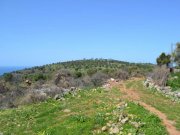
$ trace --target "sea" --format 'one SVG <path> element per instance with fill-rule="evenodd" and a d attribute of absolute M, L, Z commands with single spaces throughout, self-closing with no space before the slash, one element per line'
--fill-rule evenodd
<path fill-rule="evenodd" d="M 0 67 L 0 76 L 4 74 L 4 73 L 8 73 L 19 70 L 25 69 L 27 67 Z"/>

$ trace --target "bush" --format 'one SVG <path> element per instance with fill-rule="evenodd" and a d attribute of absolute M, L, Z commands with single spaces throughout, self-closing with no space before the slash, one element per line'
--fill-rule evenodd
<path fill-rule="evenodd" d="M 87 75 L 91 76 L 97 72 L 97 69 L 93 68 L 92 68 L 88 70 L 87 71 Z"/>
<path fill-rule="evenodd" d="M 76 71 L 78 72 L 75 72 L 75 77 L 78 78 L 82 77 L 82 73 L 80 71 Z"/>
<path fill-rule="evenodd" d="M 166 86 L 169 74 L 170 73 L 168 68 L 165 67 L 167 66 L 164 66 L 160 67 L 156 67 L 150 75 L 150 76 L 157 85 L 162 86 Z"/>
<path fill-rule="evenodd" d="M 170 77 L 167 82 L 167 85 L 173 88 L 173 90 L 175 90 L 180 89 L 180 73 L 172 73 Z"/>
<path fill-rule="evenodd" d="M 26 94 L 26 95 L 22 97 L 18 103 L 18 105 L 21 105 L 35 103 L 42 102 L 46 100 L 47 100 L 47 96 L 44 94 L 39 93 L 34 91 L 32 91 Z"/>
<path fill-rule="evenodd" d="M 1 82 L 0 84 L 0 94 L 2 94 L 6 92 L 7 90 Z"/>
<path fill-rule="evenodd" d="M 12 73 L 5 73 L 3 76 L 5 81 L 7 82 L 12 80 L 13 76 Z"/>
<path fill-rule="evenodd" d="M 98 72 L 92 76 L 91 80 L 94 86 L 101 86 L 108 78 L 109 77 L 105 74 L 101 72 Z"/>
<path fill-rule="evenodd" d="M 24 79 L 25 77 L 25 79 L 29 79 L 33 81 L 46 80 L 47 80 L 47 76 L 43 75 L 45 74 L 40 73 L 37 73 L 33 74 L 25 75 Z"/>
<path fill-rule="evenodd" d="M 46 80 L 46 76 L 42 74 L 35 74 L 33 80 L 35 81 L 42 80 Z"/>
<path fill-rule="evenodd" d="M 126 71 L 123 70 L 119 70 L 115 72 L 115 78 L 122 80 L 125 80 L 129 78 L 129 73 Z"/>
<path fill-rule="evenodd" d="M 66 69 L 63 69 L 59 70 L 55 76 L 55 77 L 54 81 L 55 85 L 59 85 L 57 84 L 61 81 L 59 80 L 62 80 L 68 77 L 71 77 L 72 75 L 71 71 Z"/>

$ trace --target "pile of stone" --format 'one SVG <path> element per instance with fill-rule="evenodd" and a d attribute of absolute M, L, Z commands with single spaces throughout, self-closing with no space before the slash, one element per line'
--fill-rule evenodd
<path fill-rule="evenodd" d="M 102 127 L 101 130 L 98 130 L 93 133 L 95 134 L 99 134 L 103 132 L 107 132 L 111 135 L 112 133 L 112 135 L 117 134 L 123 135 L 125 131 L 124 130 L 123 126 L 128 123 L 129 124 L 130 124 L 138 130 L 141 127 L 146 123 L 137 122 L 134 120 L 136 117 L 136 116 L 125 113 L 124 111 L 128 106 L 129 105 L 125 102 L 120 102 L 117 106 L 115 110 L 114 110 L 110 113 L 106 113 L 106 115 L 107 119 L 112 116 L 114 117 L 108 121 L 105 126 Z M 136 133 L 132 133 L 132 131 L 129 131 L 128 135 L 131 135 Z"/>
<path fill-rule="evenodd" d="M 178 91 L 172 91 L 172 88 L 168 86 L 159 86 L 154 82 L 152 78 L 148 78 L 144 81 L 143 85 L 144 83 L 144 86 L 152 90 L 153 89 L 154 89 L 163 94 L 167 97 L 169 97 L 174 101 L 180 101 L 180 92 Z"/>
<path fill-rule="evenodd" d="M 106 90 L 110 90 L 114 84 L 118 83 L 120 81 L 118 79 L 110 78 L 110 79 L 106 81 L 104 85 L 101 87 L 104 88 Z"/>

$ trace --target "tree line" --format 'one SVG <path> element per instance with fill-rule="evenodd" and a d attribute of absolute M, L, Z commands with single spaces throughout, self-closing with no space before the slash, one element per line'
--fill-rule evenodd
<path fill-rule="evenodd" d="M 175 63 L 176 63 L 176 64 L 179 68 L 180 64 L 180 42 L 179 42 L 175 44 L 177 45 L 176 46 L 175 50 L 173 50 L 172 54 L 168 54 L 164 53 L 164 52 L 160 54 L 160 55 L 156 60 L 156 61 L 159 66 L 166 65 L 168 67 L 172 67 L 172 64 Z"/>

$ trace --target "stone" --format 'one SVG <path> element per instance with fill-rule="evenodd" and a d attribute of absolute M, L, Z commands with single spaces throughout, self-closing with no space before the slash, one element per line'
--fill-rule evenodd
<path fill-rule="evenodd" d="M 113 78 L 109 79 L 112 81 L 115 81 L 115 79 Z"/>
<path fill-rule="evenodd" d="M 104 132 L 108 130 L 109 129 L 105 126 L 103 127 L 102 128 L 103 133 Z"/>
<path fill-rule="evenodd" d="M 106 116 L 110 116 L 111 114 L 110 113 L 106 113 Z"/>
<path fill-rule="evenodd" d="M 139 128 L 140 126 L 141 125 L 137 122 L 131 122 L 131 123 L 135 128 Z"/>
<path fill-rule="evenodd" d="M 177 92 L 177 97 L 180 98 L 180 91 L 178 94 Z"/>
<path fill-rule="evenodd" d="M 123 132 L 121 131 L 118 133 L 121 135 L 123 135 Z"/>
<path fill-rule="evenodd" d="M 111 123 L 109 123 L 105 124 L 109 127 L 111 127 Z"/>
<path fill-rule="evenodd" d="M 72 111 L 68 109 L 66 109 L 62 112 L 66 113 L 70 113 Z"/>
<path fill-rule="evenodd" d="M 71 91 L 75 91 L 76 89 L 76 87 L 71 87 L 70 89 Z"/>
<path fill-rule="evenodd" d="M 118 134 L 120 132 L 118 128 L 119 127 L 115 127 L 110 129 L 110 134 Z"/>
<path fill-rule="evenodd" d="M 124 124 L 130 119 L 127 117 L 121 120 L 122 125 L 123 124 Z"/>
<path fill-rule="evenodd" d="M 56 94 L 54 97 L 55 100 L 59 100 L 61 97 L 60 98 L 59 94 Z"/>

